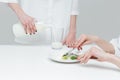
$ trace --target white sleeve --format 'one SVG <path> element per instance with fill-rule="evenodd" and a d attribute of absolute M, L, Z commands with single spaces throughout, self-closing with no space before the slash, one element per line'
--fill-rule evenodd
<path fill-rule="evenodd" d="M 0 2 L 5 3 L 18 3 L 18 0 L 0 0 Z"/>
<path fill-rule="evenodd" d="M 78 7 L 79 3 L 79 0 L 73 0 L 72 2 L 72 6 L 71 15 L 79 15 L 79 5 Z"/>
<path fill-rule="evenodd" d="M 119 38 L 115 38 L 117 39 L 112 39 L 110 42 L 113 46 L 115 50 L 115 55 L 119 57 L 120 57 L 120 49 L 119 45 L 120 47 Z"/>

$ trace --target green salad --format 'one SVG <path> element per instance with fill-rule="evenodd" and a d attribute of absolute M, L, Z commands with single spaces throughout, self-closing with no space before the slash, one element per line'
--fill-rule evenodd
<path fill-rule="evenodd" d="M 68 60 L 68 59 L 72 60 L 76 60 L 78 56 L 78 55 L 72 53 L 70 54 L 67 53 L 63 55 L 62 58 L 64 60 Z"/>

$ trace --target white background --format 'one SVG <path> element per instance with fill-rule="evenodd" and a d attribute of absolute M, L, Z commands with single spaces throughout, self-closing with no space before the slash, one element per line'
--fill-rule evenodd
<path fill-rule="evenodd" d="M 92 34 L 97 35 L 107 40 L 110 40 L 111 38 L 118 37 L 119 33 L 120 19 L 120 0 L 79 0 L 80 14 L 78 17 L 77 30 L 77 36 L 81 34 L 82 33 Z M 14 44 L 14 37 L 12 31 L 12 24 L 16 23 L 17 22 L 17 18 L 14 12 L 7 6 L 3 4 L 0 4 L 0 44 Z"/>

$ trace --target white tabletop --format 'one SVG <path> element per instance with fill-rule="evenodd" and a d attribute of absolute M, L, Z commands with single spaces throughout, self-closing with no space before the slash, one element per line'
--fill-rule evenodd
<path fill-rule="evenodd" d="M 114 65 L 109 63 L 103 62 L 102 63 L 92 60 L 87 63 L 89 64 L 81 64 L 77 63 L 73 64 L 67 64 L 57 63 L 52 61 L 48 59 L 48 56 L 51 52 L 51 47 L 49 46 L 20 46 L 16 45 L 16 46 L 5 45 L 1 45 L 0 48 L 0 80 L 119 80 L 120 78 L 120 70 Z"/>

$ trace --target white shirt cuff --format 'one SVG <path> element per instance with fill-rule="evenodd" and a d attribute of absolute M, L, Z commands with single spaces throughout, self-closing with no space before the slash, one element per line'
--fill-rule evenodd
<path fill-rule="evenodd" d="M 118 39 L 112 39 L 110 42 L 113 46 L 115 50 L 115 55 L 119 57 L 120 57 L 120 51 L 119 46 L 118 48 L 119 43 Z"/>
<path fill-rule="evenodd" d="M 71 15 L 79 15 L 79 12 L 77 11 L 73 11 L 72 10 Z"/>
<path fill-rule="evenodd" d="M 16 0 L 0 0 L 0 3 L 18 3 L 18 1 Z"/>

